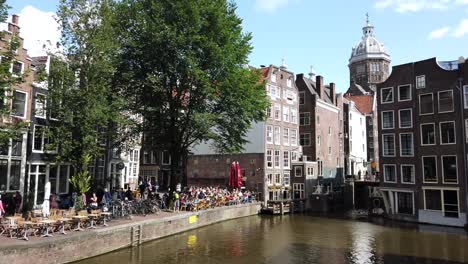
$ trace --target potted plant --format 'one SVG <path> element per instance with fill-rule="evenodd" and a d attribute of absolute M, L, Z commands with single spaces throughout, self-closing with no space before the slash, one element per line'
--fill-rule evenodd
<path fill-rule="evenodd" d="M 70 177 L 69 181 L 78 195 L 77 196 L 76 202 L 74 206 L 77 211 L 84 209 L 86 205 L 85 206 L 84 202 L 82 198 L 82 194 L 84 194 L 90 190 L 91 188 L 91 177 L 88 170 L 88 165 L 91 159 L 91 155 L 85 155 L 83 158 L 83 165 L 82 170 L 78 172 L 74 175 Z"/>

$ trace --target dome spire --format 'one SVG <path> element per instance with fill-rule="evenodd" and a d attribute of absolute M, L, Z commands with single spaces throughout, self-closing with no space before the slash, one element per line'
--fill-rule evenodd
<path fill-rule="evenodd" d="M 366 24 L 363 28 L 363 38 L 369 36 L 373 36 L 373 31 L 374 27 L 370 24 L 369 18 L 369 14 L 367 12 L 366 14 Z"/>

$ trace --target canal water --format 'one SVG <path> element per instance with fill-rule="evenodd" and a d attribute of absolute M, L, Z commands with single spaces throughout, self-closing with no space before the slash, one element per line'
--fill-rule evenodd
<path fill-rule="evenodd" d="M 107 264 L 116 263 L 149 264 L 193 263 L 197 264 L 220 263 L 226 264 L 235 263 L 272 263 L 276 264 L 295 263 L 428 263 L 468 263 L 468 235 L 461 229 L 451 229 L 437 230 L 428 226 L 404 227 L 400 226 L 394 227 L 352 220 L 318 217 L 303 215 L 289 215 L 287 216 L 255 216 L 228 221 L 147 243 L 138 247 L 120 250 L 112 253 L 78 262 L 80 264 Z"/>

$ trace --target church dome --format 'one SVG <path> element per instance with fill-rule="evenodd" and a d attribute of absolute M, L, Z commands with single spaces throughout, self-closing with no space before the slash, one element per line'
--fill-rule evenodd
<path fill-rule="evenodd" d="M 383 43 L 382 43 L 375 38 L 373 31 L 374 27 L 367 21 L 367 25 L 363 29 L 363 36 L 360 42 L 354 47 L 353 47 L 351 56 L 349 60 L 349 64 L 356 62 L 368 59 L 382 59 L 386 60 L 390 62 L 390 57 Z"/>

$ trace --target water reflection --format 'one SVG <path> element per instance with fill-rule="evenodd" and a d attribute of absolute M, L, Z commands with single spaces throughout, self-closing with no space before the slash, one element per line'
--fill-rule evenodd
<path fill-rule="evenodd" d="M 191 231 L 167 238 L 144 244 L 138 248 L 126 249 L 102 256 L 79 262 L 80 264 L 115 263 L 130 263 L 134 264 L 161 263 L 167 264 L 174 263 L 279 263 L 359 263 L 459 263 L 468 262 L 468 236 L 461 231 L 459 234 L 453 233 L 422 231 L 415 229 L 388 227 L 362 222 L 297 215 L 278 217 L 250 217 L 222 223 Z"/>

